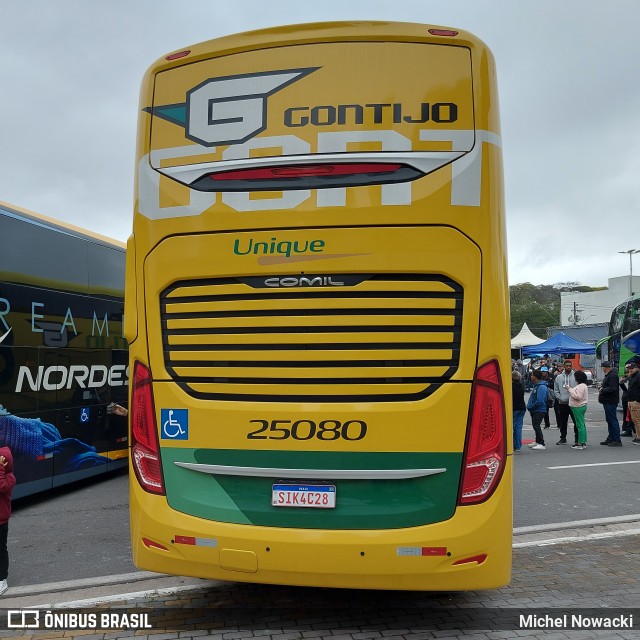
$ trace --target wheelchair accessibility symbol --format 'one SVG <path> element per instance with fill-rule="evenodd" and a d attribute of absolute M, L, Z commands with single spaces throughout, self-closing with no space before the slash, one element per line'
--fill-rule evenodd
<path fill-rule="evenodd" d="M 81 408 L 80 417 L 80 421 L 81 423 L 85 423 L 89 422 L 90 418 L 90 408 Z"/>
<path fill-rule="evenodd" d="M 162 430 L 161 435 L 162 439 L 184 440 L 188 440 L 188 410 L 184 409 L 162 409 L 161 414 Z"/>

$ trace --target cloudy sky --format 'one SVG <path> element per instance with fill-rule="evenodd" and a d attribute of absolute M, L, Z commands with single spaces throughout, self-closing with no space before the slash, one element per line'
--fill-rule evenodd
<path fill-rule="evenodd" d="M 462 28 L 476 34 L 492 48 L 498 66 L 508 223 L 510 283 L 546 284 L 574 281 L 593 286 L 605 286 L 609 277 L 629 275 L 629 257 L 617 252 L 640 247 L 640 37 L 640 3 L 636 0 L 326 0 L 320 4 L 293 0 L 23 0 L 0 0 L 0 32 L 3 59 L 0 69 L 0 199 L 126 241 L 131 227 L 135 133 L 140 82 L 147 67 L 161 55 L 194 43 L 237 32 L 283 24 L 350 19 L 409 21 Z M 633 268 L 640 275 L 640 253 Z"/>

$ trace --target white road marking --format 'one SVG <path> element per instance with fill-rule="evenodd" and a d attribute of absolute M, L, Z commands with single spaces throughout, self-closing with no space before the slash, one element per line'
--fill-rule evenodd
<path fill-rule="evenodd" d="M 640 535 L 640 529 L 630 529 L 614 531 L 570 536 L 555 538 L 544 540 L 536 540 L 513 544 L 513 549 L 520 548 L 546 546 L 561 544 L 572 543 L 612 538 L 625 537 L 636 535 Z"/>
<path fill-rule="evenodd" d="M 546 468 L 550 470 L 563 469 L 581 468 L 586 467 L 609 466 L 616 465 L 635 464 L 639 464 L 640 460 L 632 460 L 630 461 L 622 461 L 599 463 L 588 463 L 576 465 L 555 466 Z"/>
<path fill-rule="evenodd" d="M 191 592 L 210 588 L 209 586 L 185 585 L 184 586 L 163 588 L 134 592 L 125 592 L 108 596 L 64 602 L 59 603 L 33 606 L 29 608 L 41 609 L 85 607 L 113 602 L 119 602 L 137 599 L 146 599 L 158 596 L 168 596 L 184 592 Z"/>
<path fill-rule="evenodd" d="M 630 514 L 619 516 L 612 516 L 600 518 L 551 523 L 518 527 L 514 528 L 513 532 L 515 536 L 527 534 L 543 533 L 541 532 L 584 528 L 589 527 L 640 522 L 640 514 Z"/>

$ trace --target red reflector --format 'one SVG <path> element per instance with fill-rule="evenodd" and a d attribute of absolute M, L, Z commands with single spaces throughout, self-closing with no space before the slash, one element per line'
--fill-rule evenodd
<path fill-rule="evenodd" d="M 196 543 L 196 539 L 195 537 L 187 536 L 180 536 L 176 535 L 174 538 L 174 542 L 177 544 L 194 545 L 195 547 Z"/>
<path fill-rule="evenodd" d="M 473 556 L 463 559 L 457 561 L 452 564 L 457 565 L 472 563 L 482 564 L 487 558 L 487 554 L 478 554 L 480 555 Z"/>
<path fill-rule="evenodd" d="M 488 363 L 480 368 L 476 371 L 475 380 L 480 381 L 486 382 L 497 386 L 500 385 L 500 379 L 497 364 L 494 360 L 492 363 Z"/>
<path fill-rule="evenodd" d="M 185 50 L 180 52 L 179 52 L 166 56 L 165 60 L 171 61 L 177 59 L 182 58 L 190 54 L 190 50 Z"/>
<path fill-rule="evenodd" d="M 458 31 L 442 29 L 428 29 L 429 33 L 433 35 L 442 36 L 448 36 L 452 37 L 458 35 Z"/>
<path fill-rule="evenodd" d="M 346 163 L 342 164 L 306 165 L 294 165 L 264 168 L 255 168 L 209 174 L 210 179 L 218 181 L 229 180 L 257 180 L 285 178 L 289 177 L 293 178 L 328 175 L 334 176 L 394 172 L 402 166 L 397 163 Z"/>
<path fill-rule="evenodd" d="M 168 548 L 163 545 L 162 545 L 147 538 L 142 537 L 142 540 L 143 544 L 148 548 L 155 548 L 160 549 L 168 552 Z"/>
<path fill-rule="evenodd" d="M 465 472 L 465 479 L 464 488 L 465 494 L 472 494 L 481 490 L 487 479 L 490 469 L 486 465 L 480 464 L 476 466 L 469 464 Z"/>

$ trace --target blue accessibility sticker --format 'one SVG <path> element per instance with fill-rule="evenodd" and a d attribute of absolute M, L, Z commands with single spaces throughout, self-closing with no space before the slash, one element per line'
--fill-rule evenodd
<path fill-rule="evenodd" d="M 161 435 L 162 439 L 183 440 L 188 440 L 188 409 L 161 409 L 161 416 L 162 428 Z"/>

